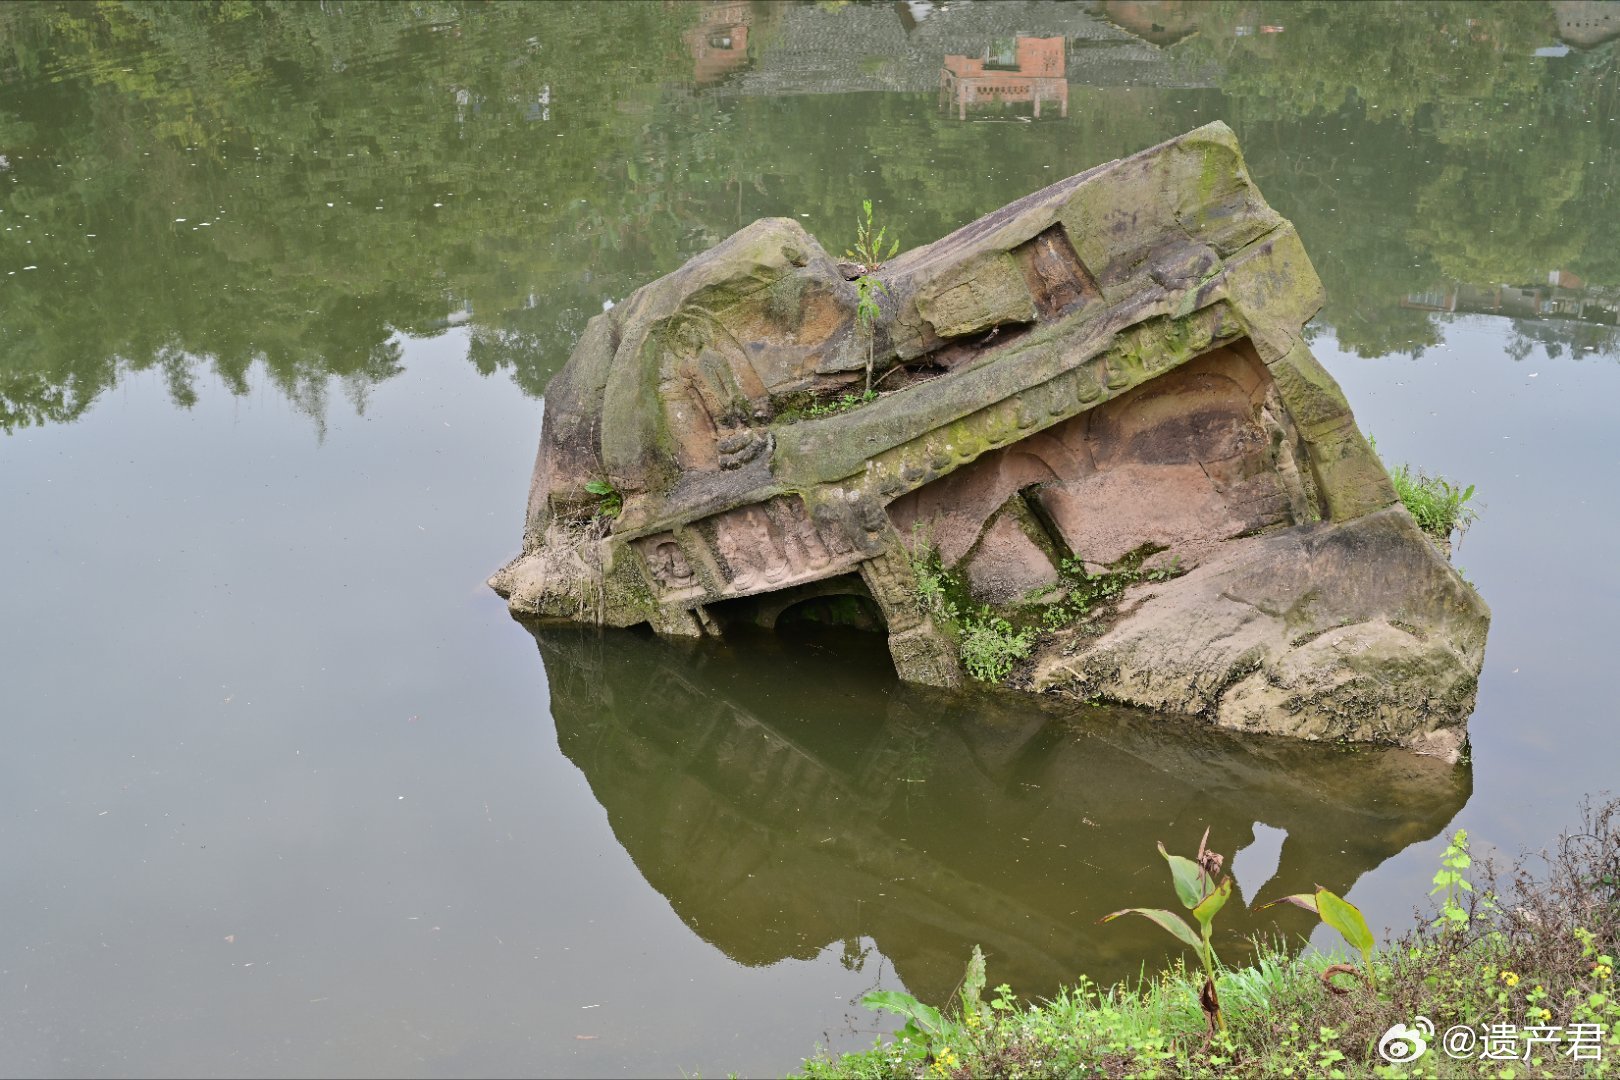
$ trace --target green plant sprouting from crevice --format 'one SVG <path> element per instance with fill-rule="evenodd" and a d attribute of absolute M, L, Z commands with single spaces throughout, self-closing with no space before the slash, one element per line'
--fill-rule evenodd
<path fill-rule="evenodd" d="M 1063 558 L 1059 566 L 1063 598 L 1041 606 L 1040 619 L 1046 629 L 1055 630 L 1084 619 L 1097 607 L 1112 604 L 1129 586 L 1143 582 L 1159 583 L 1177 577 L 1186 572 L 1176 555 L 1163 565 L 1144 569 L 1144 561 L 1162 549 L 1146 545 L 1128 554 L 1100 573 L 1090 573 L 1080 559 Z"/>
<path fill-rule="evenodd" d="M 895 255 L 899 249 L 898 237 L 889 237 L 887 226 L 874 228 L 875 223 L 872 200 L 865 198 L 862 202 L 863 217 L 857 219 L 857 240 L 852 248 L 846 250 L 846 256 L 859 262 L 862 274 L 869 274 L 880 268 L 883 262 Z M 888 249 L 884 250 L 885 238 L 890 241 Z"/>
<path fill-rule="evenodd" d="M 854 281 L 857 292 L 857 322 L 866 345 L 865 376 L 865 391 L 872 394 L 876 322 L 882 312 L 877 296 L 888 292 L 887 287 L 878 279 L 868 274 L 863 274 Z"/>
<path fill-rule="evenodd" d="M 1144 569 L 1143 562 L 1160 550 L 1148 545 L 1127 554 L 1101 573 L 1091 574 L 1080 559 L 1067 557 L 1059 560 L 1059 583 L 1053 590 L 1059 599 L 1016 606 L 1002 611 L 974 601 L 962 580 L 943 566 L 938 552 L 920 528 L 914 532 L 912 565 L 919 608 L 934 619 L 955 638 L 962 667 L 974 679 L 991 684 L 1003 682 L 1034 650 L 1043 635 L 1073 626 L 1116 601 L 1133 583 L 1166 581 L 1184 572 L 1177 557 L 1165 565 Z"/>
<path fill-rule="evenodd" d="M 1016 664 L 1029 656 L 1037 635 L 1032 627 L 1016 628 L 1006 619 L 996 615 L 987 607 L 981 607 L 978 611 L 962 617 L 960 623 L 959 653 L 964 668 L 971 677 L 983 682 L 998 683 L 1010 675 Z"/>
<path fill-rule="evenodd" d="M 854 280 L 857 297 L 857 326 L 866 346 L 865 389 L 869 395 L 872 391 L 876 324 L 881 315 L 879 296 L 888 294 L 887 286 L 874 275 L 884 262 L 899 251 L 899 238 L 888 236 L 888 226 L 875 226 L 872 201 L 866 198 L 862 203 L 863 216 L 857 219 L 857 238 L 853 247 L 846 250 L 846 256 L 859 262 L 859 274 Z M 888 239 L 888 248 L 883 246 Z"/>
<path fill-rule="evenodd" d="M 960 662 L 971 677 L 981 682 L 998 683 L 1007 678 L 1017 664 L 1029 656 L 1039 632 L 1032 626 L 1015 627 L 1007 618 L 997 614 L 987 605 L 973 603 L 960 580 L 944 568 L 934 547 L 919 532 L 915 540 L 912 564 L 919 609 L 932 617 L 956 639 Z"/>
<path fill-rule="evenodd" d="M 607 518 L 617 517 L 623 507 L 623 496 L 611 482 L 606 480 L 596 479 L 587 482 L 584 487 L 587 492 L 598 497 L 596 512 L 598 517 Z"/>
<path fill-rule="evenodd" d="M 778 421 L 789 422 L 818 419 L 843 413 L 877 400 L 879 395 L 875 390 L 869 389 L 862 393 L 846 392 L 835 398 L 818 401 L 806 394 L 793 404 L 781 410 L 777 415 Z"/>

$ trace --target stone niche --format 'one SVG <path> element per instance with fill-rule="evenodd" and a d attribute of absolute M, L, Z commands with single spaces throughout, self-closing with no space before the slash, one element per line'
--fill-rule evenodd
<path fill-rule="evenodd" d="M 1098 574 L 1146 544 L 1158 548 L 1154 563 L 1189 568 L 1223 541 L 1308 519 L 1313 498 L 1293 461 L 1292 438 L 1272 378 L 1251 347 L 1242 341 L 1208 352 L 1108 402 L 977 460 L 893 501 L 887 510 L 909 545 L 926 536 L 947 569 L 961 568 L 973 599 L 1002 604 L 1027 599 L 1059 584 L 1060 558 L 1078 559 L 1087 570 Z"/>
<path fill-rule="evenodd" d="M 516 613 L 701 637 L 742 621 L 772 627 L 786 612 L 882 627 L 901 678 L 944 687 L 961 683 L 956 627 L 920 601 L 914 564 L 924 546 L 966 591 L 965 601 L 1017 618 L 1062 592 L 1066 574 L 1102 572 L 1129 556 L 1166 572 L 1127 590 L 1105 621 L 1044 633 L 1013 686 L 1205 717 L 1225 727 L 1314 738 L 1392 742 L 1454 760 L 1464 744 L 1490 613 L 1403 511 L 1338 387 L 1307 349 L 1301 329 L 1321 304 L 1321 287 L 1295 232 L 1255 190 L 1231 131 L 1218 123 L 1051 185 L 873 271 L 887 288 L 875 328 L 860 327 L 848 272 L 792 219 L 760 220 L 594 319 L 546 394 L 546 421 L 531 486 L 522 554 L 490 580 Z M 879 396 L 844 412 L 824 407 L 863 387 L 870 349 Z M 602 516 L 604 483 L 623 501 L 617 516 Z"/>

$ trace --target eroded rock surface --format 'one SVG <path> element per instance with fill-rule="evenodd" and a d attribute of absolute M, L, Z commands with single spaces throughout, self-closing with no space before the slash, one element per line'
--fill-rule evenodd
<path fill-rule="evenodd" d="M 1043 189 L 876 270 L 887 289 L 875 329 L 857 324 L 855 287 L 821 246 L 791 219 L 760 220 L 591 321 L 571 359 L 551 383 L 520 556 L 490 581 L 517 613 L 625 626 L 647 623 L 663 635 L 720 634 L 732 622 L 771 624 L 791 607 L 843 597 L 886 631 L 900 677 L 944 687 L 958 684 L 961 608 L 920 598 L 915 564 L 924 557 L 963 588 L 962 599 L 1044 632 L 1014 685 L 1194 714 L 1237 729 L 1397 743 L 1449 758 L 1459 753 L 1482 659 L 1489 611 L 1410 521 L 1333 380 L 1308 351 L 1300 330 L 1321 304 L 1321 286 L 1293 229 L 1254 190 L 1232 132 L 1218 123 Z M 1125 593 L 1107 620 L 1052 618 L 1076 582 L 1124 561 L 1162 569 Z M 879 397 L 837 413 L 826 405 L 863 390 L 870 348 Z"/>

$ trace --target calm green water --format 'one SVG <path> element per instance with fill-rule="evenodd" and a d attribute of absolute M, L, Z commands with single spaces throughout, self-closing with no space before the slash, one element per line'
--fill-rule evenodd
<path fill-rule="evenodd" d="M 1553 840 L 1583 794 L 1617 786 L 1613 670 L 1620 395 L 1620 79 L 1613 44 L 1569 49 L 1545 5 L 1212 4 L 1169 14 L 1153 45 L 1076 4 L 368 5 L 0 5 L 0 821 L 0 1073 L 7 1075 L 583 1075 L 783 1072 L 816 1045 L 865 1046 L 885 1023 L 851 1003 L 878 985 L 942 998 L 979 942 L 992 976 L 1036 996 L 1083 972 L 1107 981 L 1167 955 L 1150 927 L 1093 926 L 1108 909 L 1169 899 L 1155 840 L 1190 849 L 1208 824 L 1247 901 L 1319 883 L 1348 891 L 1378 925 L 1405 926 L 1452 828 L 1509 854 Z M 1478 484 L 1488 509 L 1456 556 L 1495 611 L 1468 766 L 1218 734 L 1172 719 L 983 694 L 943 698 L 895 683 L 880 643 L 858 635 L 745 638 L 691 651 L 637 635 L 525 630 L 482 583 L 516 548 L 545 387 L 590 315 L 760 215 L 791 215 L 840 250 L 864 196 L 909 244 L 926 242 L 1034 188 L 1219 117 L 1235 127 L 1265 196 L 1297 224 L 1330 295 L 1312 342 L 1386 455 Z M 945 55 L 1013 60 L 1018 36 L 1064 38 L 1067 105 L 1003 102 L 961 112 L 936 92 Z M 1223 951 L 1238 959 L 1244 933 L 1307 923 L 1235 917 Z"/>

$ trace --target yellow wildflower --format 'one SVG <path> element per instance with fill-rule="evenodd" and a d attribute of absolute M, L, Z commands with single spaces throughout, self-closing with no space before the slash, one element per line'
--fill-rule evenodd
<path fill-rule="evenodd" d="M 1612 965 L 1600 962 L 1595 964 L 1592 973 L 1595 978 L 1601 980 L 1609 978 L 1612 974 Z"/>
<path fill-rule="evenodd" d="M 1520 980 L 1519 975 L 1509 970 L 1502 970 L 1499 977 L 1511 988 L 1517 986 Z"/>

